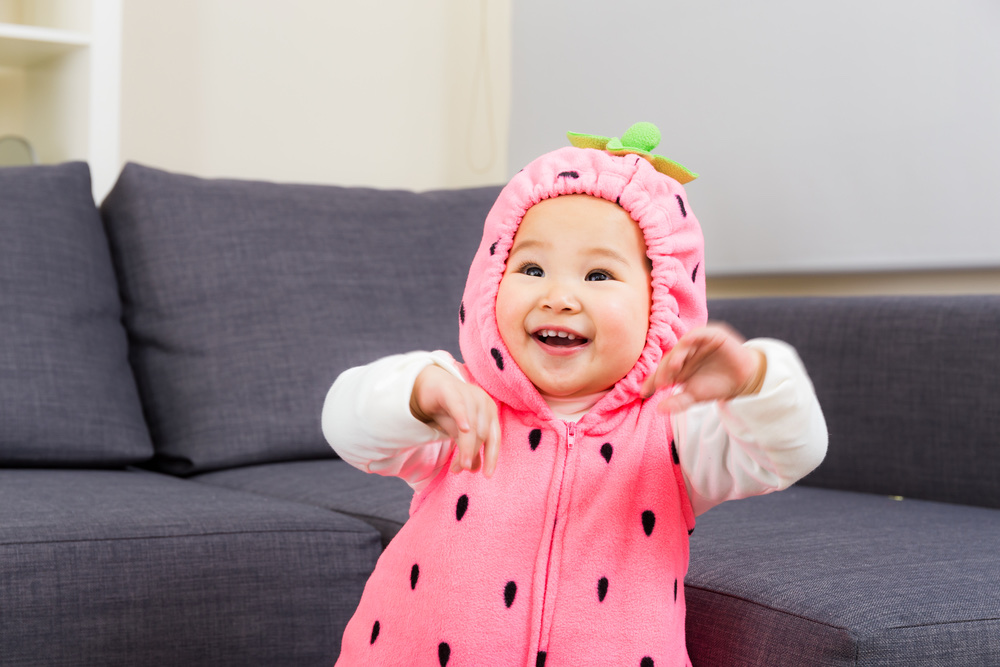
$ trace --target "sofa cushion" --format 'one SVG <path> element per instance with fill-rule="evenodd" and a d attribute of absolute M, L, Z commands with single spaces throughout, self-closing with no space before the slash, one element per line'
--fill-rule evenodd
<path fill-rule="evenodd" d="M 248 665 L 332 665 L 339 652 L 340 638 L 381 550 L 378 533 L 363 522 L 336 513 L 147 472 L 55 470 L 0 470 L 0 643 L 3 665 Z"/>
<path fill-rule="evenodd" d="M 320 433 L 320 414 L 326 391 L 342 370 L 387 354 L 415 349 L 449 349 L 456 353 L 459 303 L 467 269 L 498 187 L 423 193 L 194 178 L 128 164 L 102 207 L 122 289 L 125 322 L 131 336 L 131 354 L 161 469 L 182 474 L 267 462 L 333 456 Z"/>
<path fill-rule="evenodd" d="M 1000 550 L 1000 512 L 990 509 L 806 487 L 794 487 L 781 493 L 723 504 L 702 516 L 691 540 L 691 564 L 685 587 L 689 649 L 693 664 L 734 666 L 769 665 L 938 665 L 1000 665 L 1000 581 L 997 577 L 997 554 Z"/>
<path fill-rule="evenodd" d="M 830 431 L 830 447 L 825 462 L 802 482 L 810 485 L 1000 508 L 1000 295 L 991 296 L 824 298 L 789 298 L 712 301 L 709 307 L 710 318 L 728 321 L 748 337 L 767 336 L 783 339 L 796 347 L 813 380 Z"/>
<path fill-rule="evenodd" d="M 383 546 L 388 544 L 409 517 L 409 509 L 413 494 L 411 489 L 402 479 L 363 472 L 338 459 L 267 464 L 201 474 L 189 479 L 282 499 L 289 500 L 332 510 L 358 518 L 378 529 L 382 537 Z"/>
<path fill-rule="evenodd" d="M 127 339 L 122 325 L 118 290 L 106 239 L 92 195 L 89 168 L 85 163 L 68 163 L 64 165 L 0 168 L 0 377 L 0 466 L 75 466 L 116 467 L 149 459 L 153 452 L 127 355 Z"/>

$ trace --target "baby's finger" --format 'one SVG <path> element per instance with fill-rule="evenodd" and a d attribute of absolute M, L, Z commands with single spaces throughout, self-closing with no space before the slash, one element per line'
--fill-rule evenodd
<path fill-rule="evenodd" d="M 467 452 L 471 447 L 467 444 L 470 438 L 475 440 L 475 434 L 469 422 L 468 409 L 463 393 L 448 391 L 442 397 L 442 412 L 435 417 L 435 422 L 449 437 L 456 444 L 451 466 L 452 472 L 457 472 L 466 467 L 468 458 Z"/>
<path fill-rule="evenodd" d="M 490 437 L 491 419 L 491 412 L 492 402 L 485 396 L 474 396 L 472 399 L 472 407 L 476 412 L 475 423 L 476 421 L 476 436 L 474 458 L 471 469 L 474 473 L 485 467 L 485 453 L 484 448 Z"/>
<path fill-rule="evenodd" d="M 477 449 L 476 470 L 481 468 L 487 477 L 492 476 L 498 457 L 500 442 L 500 431 L 496 403 L 483 391 L 476 391 L 472 403 L 477 413 L 477 434 L 478 438 Z"/>
<path fill-rule="evenodd" d="M 663 367 L 664 384 L 676 384 L 682 382 L 685 371 L 689 366 L 696 350 L 688 341 L 682 340 L 671 352 L 665 360 Z"/>
<path fill-rule="evenodd" d="M 478 440 L 476 432 L 471 429 L 467 431 L 459 431 L 458 436 L 455 440 L 455 452 L 451 469 L 455 472 L 459 472 L 463 470 L 472 470 L 478 449 Z"/>
<path fill-rule="evenodd" d="M 462 468 L 474 472 L 479 470 L 483 464 L 481 450 L 490 433 L 490 415 L 494 405 L 485 393 L 474 390 L 465 394 L 466 409 L 471 425 L 468 434 L 462 434 L 460 441 L 463 456 L 461 460 Z"/>
<path fill-rule="evenodd" d="M 682 389 L 682 390 L 663 397 L 655 408 L 661 413 L 668 413 L 675 414 L 685 411 L 698 401 L 693 395 Z"/>
<path fill-rule="evenodd" d="M 679 374 L 683 371 L 687 358 L 691 352 L 690 346 L 683 338 L 661 361 L 654 373 L 647 377 L 642 385 L 641 392 L 644 397 L 650 397 L 658 388 L 680 383 Z"/>
<path fill-rule="evenodd" d="M 448 415 L 452 418 L 460 432 L 464 433 L 472 430 L 472 426 L 470 422 L 468 406 L 464 395 L 458 391 L 449 391 L 445 399 L 445 409 Z"/>
<path fill-rule="evenodd" d="M 648 398 L 659 388 L 667 385 L 671 383 L 670 359 L 672 352 L 663 358 L 653 373 L 646 377 L 640 390 L 643 397 Z"/>

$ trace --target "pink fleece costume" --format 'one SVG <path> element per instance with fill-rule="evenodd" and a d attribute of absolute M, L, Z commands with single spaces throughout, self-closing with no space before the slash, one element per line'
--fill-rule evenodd
<path fill-rule="evenodd" d="M 503 442 L 495 476 L 443 471 L 413 498 L 410 519 L 383 553 L 344 636 L 339 666 L 382 665 L 461 667 L 503 665 L 561 667 L 604 665 L 647 667 L 686 665 L 683 582 L 688 563 L 688 536 L 695 523 L 673 442 L 669 417 L 655 411 L 656 400 L 643 401 L 640 385 L 685 332 L 706 322 L 702 234 L 679 182 L 657 171 L 642 155 L 565 147 L 534 160 L 505 187 L 486 220 L 483 239 L 472 264 L 459 315 L 461 348 L 468 377 L 497 401 Z M 541 200 L 568 194 L 590 194 L 619 204 L 640 225 L 652 264 L 652 306 L 645 348 L 634 368 L 576 424 L 559 420 L 510 356 L 498 332 L 494 305 L 515 232 L 526 211 Z"/>

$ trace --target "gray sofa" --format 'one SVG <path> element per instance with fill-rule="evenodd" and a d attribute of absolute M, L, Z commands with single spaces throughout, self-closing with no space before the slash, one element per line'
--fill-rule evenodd
<path fill-rule="evenodd" d="M 0 170 L 0 665 L 331 665 L 338 654 L 340 634 L 383 547 L 406 519 L 410 493 L 404 483 L 357 472 L 332 456 L 320 433 L 319 416 L 325 392 L 341 370 L 383 355 L 413 349 L 457 349 L 457 308 L 467 269 L 498 187 L 421 193 L 199 179 L 129 164 L 99 210 L 92 201 L 87 165 L 72 164 Z M 781 494 L 722 505 L 701 518 L 692 539 L 692 564 L 687 582 L 689 649 L 695 665 L 1000 665 L 1000 297 L 751 300 L 711 302 L 710 312 L 751 336 L 772 335 L 796 344 L 814 379 L 831 431 L 828 460 L 802 483 Z"/>

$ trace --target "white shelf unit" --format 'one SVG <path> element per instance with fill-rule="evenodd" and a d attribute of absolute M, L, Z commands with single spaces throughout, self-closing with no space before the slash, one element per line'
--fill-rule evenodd
<path fill-rule="evenodd" d="M 95 200 L 99 202 L 113 185 L 120 168 L 120 105 L 122 0 L 0 0 L 0 136 L 11 135 L 22 136 L 32 144 L 40 162 L 50 164 L 82 159 L 90 164 Z"/>

